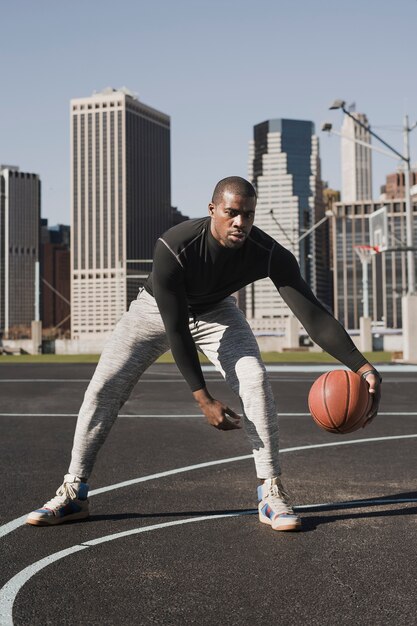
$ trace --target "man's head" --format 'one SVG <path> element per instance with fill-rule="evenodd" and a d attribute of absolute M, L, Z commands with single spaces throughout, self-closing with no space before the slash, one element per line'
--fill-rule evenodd
<path fill-rule="evenodd" d="M 244 244 L 253 224 L 256 204 L 256 193 L 254 188 L 249 181 L 237 176 L 233 176 L 220 180 L 217 184 L 214 190 L 212 200 L 208 207 L 211 218 L 211 232 L 214 238 L 222 245 L 229 248 L 239 248 Z"/>

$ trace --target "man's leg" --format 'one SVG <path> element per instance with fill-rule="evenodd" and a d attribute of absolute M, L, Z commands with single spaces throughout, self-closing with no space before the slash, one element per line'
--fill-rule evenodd
<path fill-rule="evenodd" d="M 277 412 L 272 390 L 266 370 L 261 358 L 258 345 L 251 329 L 243 314 L 236 306 L 234 298 L 230 297 L 221 302 L 209 313 L 199 316 L 196 325 L 192 326 L 192 333 L 197 345 L 222 374 L 235 393 L 240 397 L 245 429 L 252 446 L 257 476 L 266 483 L 260 486 L 259 494 L 261 502 L 268 498 L 267 492 L 273 494 L 274 510 L 266 509 L 273 519 L 260 513 L 261 522 L 269 523 L 278 530 L 292 530 L 299 527 L 300 522 L 288 505 L 288 499 L 278 478 L 281 472 L 279 462 L 279 434 Z"/>
<path fill-rule="evenodd" d="M 131 303 L 129 310 L 122 316 L 105 346 L 94 374 L 85 393 L 84 400 L 79 413 L 75 434 L 69 473 L 88 479 L 91 472 L 98 452 L 105 440 L 120 410 L 144 371 L 162 354 L 169 349 L 164 327 L 155 300 L 143 290 L 136 300 Z"/>
<path fill-rule="evenodd" d="M 262 479 L 280 475 L 279 454 L 279 437 L 277 411 L 273 394 L 266 370 L 261 358 L 257 342 L 243 314 L 236 306 L 234 298 L 230 297 L 221 302 L 215 309 L 198 317 L 196 327 L 191 330 L 196 344 L 221 373 L 234 392 L 239 396 L 242 405 L 244 426 L 254 452 L 255 465 L 258 478 Z"/>
<path fill-rule="evenodd" d="M 119 321 L 105 346 L 96 369 L 85 394 L 78 418 L 75 433 L 70 467 L 63 484 L 58 490 L 56 496 L 40 509 L 31 513 L 27 519 L 28 523 L 36 525 L 55 524 L 88 516 L 88 507 L 87 498 L 88 488 L 86 482 L 91 472 L 98 453 L 108 434 L 119 412 L 141 375 L 168 347 L 164 326 L 155 300 L 143 290 Z"/>

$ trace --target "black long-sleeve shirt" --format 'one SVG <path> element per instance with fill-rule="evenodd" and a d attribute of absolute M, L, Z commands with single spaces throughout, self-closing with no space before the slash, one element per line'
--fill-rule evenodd
<path fill-rule="evenodd" d="M 213 236 L 210 229 L 211 218 L 207 217 L 183 222 L 167 231 L 156 243 L 154 256 L 153 269 L 145 284 L 146 291 L 155 297 L 164 323 L 171 348 L 176 363 L 192 391 L 203 388 L 205 384 L 196 348 L 189 329 L 189 315 L 197 316 L 209 310 L 224 298 L 259 279 L 270 277 L 283 299 L 303 325 L 314 342 L 351 369 L 355 371 L 368 362 L 355 346 L 343 327 L 324 307 L 317 299 L 301 275 L 299 266 L 293 254 L 260 229 L 253 226 L 247 239 L 241 247 L 236 249 L 224 247 Z"/>

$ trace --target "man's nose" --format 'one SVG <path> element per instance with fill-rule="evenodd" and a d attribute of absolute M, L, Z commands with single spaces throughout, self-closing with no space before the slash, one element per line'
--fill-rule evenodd
<path fill-rule="evenodd" d="M 242 228 L 245 220 L 244 219 L 243 215 L 239 214 L 240 215 L 235 216 L 233 224 L 236 227 Z"/>

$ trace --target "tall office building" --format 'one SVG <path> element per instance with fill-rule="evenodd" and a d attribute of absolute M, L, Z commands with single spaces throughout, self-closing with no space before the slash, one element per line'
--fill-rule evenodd
<path fill-rule="evenodd" d="M 312 122 L 287 119 L 272 119 L 254 126 L 254 136 L 249 149 L 249 178 L 257 189 L 258 199 L 255 224 L 293 252 L 300 264 L 302 274 L 321 300 L 328 306 L 331 302 L 331 284 L 328 267 L 327 228 L 324 224 L 300 241 L 300 237 L 324 216 L 324 206 L 320 173 L 319 142 Z M 290 312 L 270 280 L 265 279 L 246 288 L 246 315 L 254 330 L 277 330 L 283 327 Z"/>
<path fill-rule="evenodd" d="M 35 264 L 39 259 L 39 243 L 41 191 L 41 184 L 38 174 L 20 172 L 18 167 L 5 165 L 0 167 L 0 330 L 7 336 L 10 332 L 16 337 L 30 327 L 32 321 L 35 317 Z"/>
<path fill-rule="evenodd" d="M 126 89 L 115 90 L 110 88 L 87 98 L 71 100 L 71 200 L 72 210 L 71 265 L 71 304 L 72 314 L 71 329 L 73 338 L 98 335 L 110 330 L 137 293 L 138 283 L 151 267 L 138 261 L 152 258 L 154 244 L 159 235 L 171 225 L 170 152 L 170 117 L 142 103 Z"/>
<path fill-rule="evenodd" d="M 61 336 L 70 330 L 70 226 L 60 225 L 48 228 L 48 219 L 41 219 L 41 244 L 40 248 L 42 287 L 42 299 L 41 316 L 43 328 L 53 331 L 54 336 Z"/>
<path fill-rule="evenodd" d="M 401 168 L 394 173 L 388 174 L 386 177 L 386 181 L 385 185 L 381 187 L 381 193 L 380 200 L 382 201 L 403 198 L 405 197 L 405 173 Z M 414 166 L 410 172 L 410 193 L 413 198 L 417 198 L 417 168 Z"/>
<path fill-rule="evenodd" d="M 358 140 L 367 144 L 371 145 L 371 136 L 368 130 L 360 126 L 351 118 L 345 114 L 342 126 L 341 153 L 342 169 L 342 201 L 346 203 L 368 200 L 372 199 L 372 149 L 355 142 Z M 365 114 L 352 112 L 351 115 L 366 126 L 370 126 L 368 120 Z"/>

